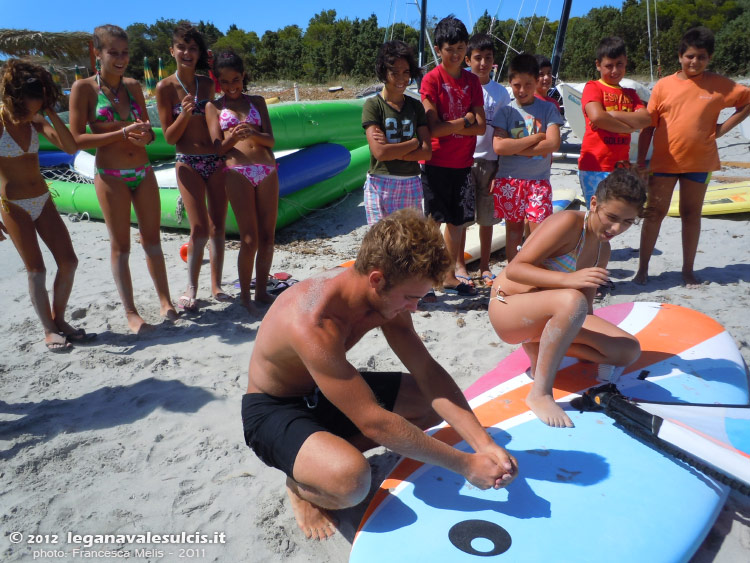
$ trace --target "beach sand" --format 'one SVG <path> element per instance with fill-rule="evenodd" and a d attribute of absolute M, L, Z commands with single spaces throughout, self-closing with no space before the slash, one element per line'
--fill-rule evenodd
<path fill-rule="evenodd" d="M 247 369 L 258 325 L 238 303 L 217 303 L 208 298 L 208 261 L 201 271 L 199 313 L 185 315 L 174 325 L 159 322 L 158 304 L 134 228 L 131 264 L 137 305 L 147 321 L 159 324 L 154 334 L 140 338 L 129 334 L 110 270 L 107 232 L 104 223 L 66 220 L 80 263 L 69 307 L 71 324 L 100 334 L 90 346 L 77 346 L 71 354 L 54 355 L 44 349 L 41 326 L 30 304 L 24 267 L 10 240 L 0 244 L 0 302 L 3 308 L 0 347 L 0 437 L 2 520 L 0 559 L 9 562 L 32 560 L 32 549 L 64 551 L 65 557 L 40 557 L 42 561 L 74 561 L 68 534 L 204 533 L 223 533 L 225 542 L 199 545 L 119 545 L 120 550 L 157 549 L 140 561 L 177 561 L 185 548 L 198 548 L 193 560 L 230 562 L 345 562 L 364 505 L 339 512 L 340 532 L 327 542 L 307 541 L 297 528 L 284 491 L 284 475 L 260 462 L 243 442 L 239 404 L 247 384 Z M 670 302 L 698 310 L 717 319 L 734 337 L 746 362 L 750 362 L 750 331 L 747 303 L 750 293 L 748 245 L 750 214 L 705 218 L 696 266 L 697 275 L 712 283 L 691 290 L 681 287 L 680 219 L 666 218 L 651 265 L 651 281 L 645 288 L 629 282 L 637 268 L 638 226 L 614 240 L 610 269 L 617 286 L 601 305 L 634 301 Z M 415 327 L 430 351 L 464 389 L 515 349 L 499 341 L 488 324 L 486 291 L 481 298 L 468 300 L 445 296 L 414 314 Z M 278 233 L 273 271 L 287 271 L 299 280 L 354 257 L 367 226 L 360 190 L 327 209 L 316 212 Z M 726 563 L 747 560 L 750 553 L 750 501 L 734 493 L 693 561 Z M 365 336 L 348 355 L 354 366 L 375 370 L 403 369 L 378 330 Z M 164 232 L 162 237 L 173 301 L 180 296 L 186 284 L 186 267 L 178 255 L 187 233 Z M 722 160 L 750 163 L 748 142 L 733 132 L 720 142 Z M 374 488 L 398 457 L 381 448 L 371 452 Z M 574 160 L 553 163 L 553 185 L 577 186 Z M 10 532 L 57 535 L 38 545 L 11 544 Z M 226 288 L 234 289 L 236 244 L 229 244 L 225 265 Z M 722 172 L 734 176 L 750 176 L 748 169 L 739 167 Z M 48 288 L 55 270 L 47 250 Z M 117 550 L 118 543 L 93 548 Z"/>

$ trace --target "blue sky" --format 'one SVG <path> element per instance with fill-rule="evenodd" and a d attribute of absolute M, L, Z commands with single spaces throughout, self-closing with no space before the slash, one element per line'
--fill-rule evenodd
<path fill-rule="evenodd" d="M 136 22 L 152 23 L 158 19 L 182 19 L 210 21 L 224 32 L 233 23 L 247 31 L 255 31 L 260 37 L 267 29 L 275 30 L 294 23 L 304 29 L 315 14 L 326 9 L 335 9 L 339 18 L 366 18 L 375 13 L 381 26 L 385 26 L 395 19 L 418 27 L 419 13 L 412 0 L 339 1 L 281 0 L 210 2 L 203 0 L 181 0 L 169 2 L 155 2 L 151 0 L 132 0 L 122 3 L 82 0 L 67 2 L 44 0 L 0 0 L 0 28 L 23 28 L 44 31 L 91 31 L 97 24 L 110 23 L 125 27 Z M 536 14 L 543 18 L 549 7 L 549 19 L 558 20 L 564 0 L 494 0 L 481 2 L 477 0 L 427 0 L 427 12 L 440 18 L 452 12 L 469 27 L 486 9 L 492 16 L 500 6 L 498 18 L 511 19 L 516 17 L 523 2 L 521 17 Z M 592 0 L 573 0 L 571 16 L 583 16 L 593 7 L 609 5 L 620 6 L 622 1 Z"/>

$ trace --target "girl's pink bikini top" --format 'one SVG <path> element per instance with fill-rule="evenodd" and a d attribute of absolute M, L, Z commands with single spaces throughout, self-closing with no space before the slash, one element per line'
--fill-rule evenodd
<path fill-rule="evenodd" d="M 249 105 L 248 113 L 244 120 L 241 122 L 235 113 L 225 107 L 226 101 L 226 96 L 223 97 L 222 109 L 219 115 L 219 123 L 222 130 L 226 130 L 236 126 L 243 122 L 244 122 L 257 126 L 261 126 L 261 118 L 260 114 L 253 104 L 249 100 L 249 96 L 243 93 L 243 98 L 247 100 Z"/>

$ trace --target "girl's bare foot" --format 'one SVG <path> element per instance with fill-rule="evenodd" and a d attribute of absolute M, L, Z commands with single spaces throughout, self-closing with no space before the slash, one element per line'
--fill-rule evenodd
<path fill-rule="evenodd" d="M 256 302 L 269 305 L 273 303 L 276 297 L 266 292 L 259 292 L 256 288 L 255 299 Z"/>
<path fill-rule="evenodd" d="M 287 492 L 298 526 L 308 539 L 327 539 L 335 534 L 336 528 L 336 521 L 326 510 L 314 505 L 308 501 L 302 498 L 287 485 Z"/>
<path fill-rule="evenodd" d="M 256 306 L 251 299 L 249 294 L 241 296 L 241 301 L 243 305 L 248 311 L 252 316 L 260 316 L 261 314 L 259 310 Z"/>
<path fill-rule="evenodd" d="M 574 427 L 573 422 L 558 404 L 556 403 L 551 395 L 541 394 L 535 395 L 533 391 L 526 397 L 526 403 L 535 415 L 543 422 L 551 427 L 562 428 L 568 427 L 569 428 Z"/>
<path fill-rule="evenodd" d="M 160 310 L 160 315 L 167 320 L 171 322 L 177 321 L 179 318 L 179 314 L 175 309 L 171 302 L 162 306 Z"/>
<path fill-rule="evenodd" d="M 144 334 L 154 329 L 153 325 L 146 323 L 138 313 L 132 312 L 134 313 L 126 313 L 128 325 L 130 329 L 134 334 L 139 335 Z"/>
<path fill-rule="evenodd" d="M 632 280 L 634 284 L 641 285 L 645 285 L 648 283 L 649 279 L 647 273 L 648 272 L 644 272 L 638 271 Z"/>
<path fill-rule="evenodd" d="M 54 353 L 69 352 L 74 348 L 64 335 L 53 332 L 45 332 L 45 345 L 49 351 Z"/>

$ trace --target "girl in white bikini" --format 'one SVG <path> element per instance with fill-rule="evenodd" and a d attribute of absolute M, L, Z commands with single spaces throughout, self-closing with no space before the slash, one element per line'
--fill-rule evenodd
<path fill-rule="evenodd" d="M 214 72 L 225 95 L 221 98 L 206 105 L 206 116 L 210 133 L 218 154 L 227 156 L 226 190 L 235 215 L 240 233 L 240 249 L 238 259 L 238 268 L 241 300 L 252 315 L 259 312 L 249 297 L 254 262 L 256 267 L 255 302 L 270 304 L 274 298 L 267 292 L 266 285 L 273 257 L 275 228 L 278 209 L 279 186 L 275 160 L 272 151 L 275 142 L 265 101 L 261 96 L 251 96 L 243 93 L 246 77 L 242 59 L 232 51 L 225 51 L 214 58 Z"/>
<path fill-rule="evenodd" d="M 44 329 L 46 346 L 52 352 L 66 352 L 72 349 L 72 342 L 84 342 L 96 337 L 80 329 L 75 329 L 65 321 L 65 310 L 71 292 L 78 261 L 67 229 L 52 201 L 46 184 L 40 172 L 38 154 L 40 133 L 61 149 L 70 154 L 76 152 L 77 146 L 72 136 L 53 109 L 61 94 L 48 72 L 44 68 L 11 58 L 6 64 L 2 76 L 2 106 L 0 110 L 0 227 L 0 241 L 5 240 L 4 233 L 8 233 L 22 259 L 28 274 L 31 301 Z M 58 268 L 54 282 L 52 304 L 50 304 L 45 283 L 46 270 L 37 235 L 49 247 Z"/>
<path fill-rule="evenodd" d="M 231 299 L 222 289 L 222 274 L 224 257 L 225 229 L 228 202 L 225 187 L 225 167 L 223 157 L 217 155 L 207 127 L 205 107 L 215 96 L 214 82 L 210 77 L 197 75 L 195 69 L 208 69 L 208 52 L 203 38 L 196 28 L 188 23 L 180 23 L 173 32 L 171 52 L 177 64 L 176 72 L 158 83 L 156 96 L 160 118 L 167 143 L 176 144 L 177 154 L 176 174 L 181 196 L 186 209 L 191 229 L 187 255 L 188 285 L 177 305 L 187 311 L 197 311 L 196 295 L 198 279 L 206 243 L 209 242 L 209 253 L 211 269 L 211 287 L 214 300 L 223 301 Z"/>
<path fill-rule="evenodd" d="M 626 230 L 641 217 L 646 199 L 646 186 L 640 178 L 624 169 L 617 169 L 600 184 L 591 200 L 590 212 L 564 211 L 547 218 L 527 240 L 518 254 L 498 276 L 493 285 L 489 309 L 490 321 L 502 341 L 513 344 L 521 343 L 531 361 L 531 376 L 534 382 L 525 402 L 544 423 L 554 427 L 573 427 L 572 422 L 560 406 L 555 403 L 552 393 L 554 379 L 563 357 L 567 355 L 599 364 L 599 377 L 614 382 L 624 369 L 639 357 L 640 349 L 637 339 L 605 320 L 593 315 L 593 300 L 597 288 L 609 282 L 607 267 L 610 255 L 610 239 Z"/>

